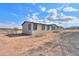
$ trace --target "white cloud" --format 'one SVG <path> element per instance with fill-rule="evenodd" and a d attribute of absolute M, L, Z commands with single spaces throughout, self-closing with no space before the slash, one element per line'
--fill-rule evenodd
<path fill-rule="evenodd" d="M 70 20 L 72 21 L 68 21 L 68 23 L 79 23 L 78 20 Z"/>
<path fill-rule="evenodd" d="M 30 14 L 28 14 L 27 17 L 30 17 Z"/>
<path fill-rule="evenodd" d="M 30 15 L 27 15 L 28 21 L 34 22 L 38 22 L 39 19 L 38 16 L 39 13 L 34 13 Z"/>
<path fill-rule="evenodd" d="M 56 9 L 52 8 L 54 9 L 49 9 L 47 12 L 50 14 L 45 17 L 45 18 L 50 19 L 56 19 L 57 13 L 57 9 Z"/>
<path fill-rule="evenodd" d="M 16 24 L 13 22 L 9 22 L 11 23 L 0 23 L 0 28 L 12 28 L 16 27 Z"/>
<path fill-rule="evenodd" d="M 35 16 L 39 14 L 40 13 L 34 13 L 31 15 Z"/>
<path fill-rule="evenodd" d="M 31 17 L 33 20 L 37 20 L 39 18 L 36 16 L 40 13 L 33 13 L 31 16 Z"/>
<path fill-rule="evenodd" d="M 38 17 L 38 14 L 40 13 L 33 13 L 32 15 L 28 15 L 29 19 L 29 21 L 36 22 L 44 23 L 49 24 L 56 24 L 62 26 L 64 26 L 64 24 L 70 24 L 68 25 L 74 24 L 78 24 L 78 22 L 79 22 L 77 18 L 73 16 L 68 16 L 62 13 L 58 13 L 57 10 L 58 9 L 56 9 L 52 8 L 54 9 L 50 9 L 46 12 L 48 12 L 48 14 L 45 18 L 44 16 L 44 19 L 40 20 Z"/>
<path fill-rule="evenodd" d="M 29 12 L 33 12 L 33 11 L 30 7 Z"/>
<path fill-rule="evenodd" d="M 19 18 L 19 15 L 15 13 L 12 13 L 12 17 L 13 15 L 14 17 Z"/>
<path fill-rule="evenodd" d="M 62 10 L 66 12 L 78 11 L 79 11 L 79 9 L 78 9 L 71 7 L 67 7 Z"/>
<path fill-rule="evenodd" d="M 20 29 L 22 29 L 22 26 L 16 26 Z"/>
<path fill-rule="evenodd" d="M 53 8 L 54 9 L 49 9 L 47 12 L 49 13 L 45 18 L 49 20 L 53 20 L 56 19 L 57 14 L 57 10 Z"/>
<path fill-rule="evenodd" d="M 17 17 L 19 16 L 15 13 L 14 13 L 11 15 Z"/>
<path fill-rule="evenodd" d="M 68 16 L 62 13 L 58 13 L 57 10 L 58 9 L 49 9 L 47 12 L 49 13 L 45 18 L 44 22 L 49 23 L 60 25 L 60 26 L 64 26 L 64 23 L 71 25 L 72 24 L 76 24 L 74 23 L 78 24 L 78 22 L 79 22 L 77 18 L 73 16 Z"/>
<path fill-rule="evenodd" d="M 52 9 L 50 9 L 46 12 L 50 13 L 57 14 L 57 10 L 54 8 Z"/>
<path fill-rule="evenodd" d="M 61 6 L 56 9 L 59 10 L 60 10 L 64 8 L 66 4 L 62 4 Z"/>
<path fill-rule="evenodd" d="M 79 26 L 79 20 L 75 17 L 76 18 L 70 21 L 64 22 L 62 22 L 62 25 L 64 25 L 64 27 L 68 27 L 75 26 Z"/>
<path fill-rule="evenodd" d="M 32 3 L 32 5 L 35 5 L 37 3 Z"/>
<path fill-rule="evenodd" d="M 59 8 L 58 6 L 57 10 L 60 10 L 64 8 L 64 7 L 68 7 L 70 4 L 69 3 L 66 3 L 62 4 Z"/>
<path fill-rule="evenodd" d="M 72 18 L 73 20 L 67 22 L 71 24 L 75 24 L 79 23 L 79 20 L 75 17 Z"/>
<path fill-rule="evenodd" d="M 68 16 L 62 13 L 58 13 L 57 10 L 58 9 L 56 9 L 52 8 L 54 9 L 50 9 L 46 12 L 50 13 L 44 18 L 47 19 L 50 21 L 69 21 L 74 19 L 76 18 L 72 16 Z"/>
<path fill-rule="evenodd" d="M 41 8 L 41 11 L 45 12 L 43 11 L 46 11 L 46 8 L 42 6 L 39 6 L 40 10 Z"/>

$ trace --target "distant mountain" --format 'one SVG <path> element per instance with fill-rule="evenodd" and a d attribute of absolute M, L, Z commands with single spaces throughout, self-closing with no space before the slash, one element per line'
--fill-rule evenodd
<path fill-rule="evenodd" d="M 79 29 L 79 26 L 71 26 L 73 27 L 64 28 L 67 29 Z"/>
<path fill-rule="evenodd" d="M 12 30 L 14 28 L 0 28 L 0 30 Z M 20 28 L 19 30 L 21 30 Z"/>
<path fill-rule="evenodd" d="M 13 28 L 0 28 L 0 30 L 11 30 Z"/>

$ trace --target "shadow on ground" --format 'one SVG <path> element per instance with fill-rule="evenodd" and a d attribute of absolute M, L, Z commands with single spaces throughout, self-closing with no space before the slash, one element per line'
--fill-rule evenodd
<path fill-rule="evenodd" d="M 7 34 L 6 36 L 10 37 L 14 37 L 25 36 L 30 36 L 30 34 L 26 34 L 20 33 L 18 34 Z"/>
<path fill-rule="evenodd" d="M 53 33 L 59 33 L 59 31 L 53 31 Z"/>

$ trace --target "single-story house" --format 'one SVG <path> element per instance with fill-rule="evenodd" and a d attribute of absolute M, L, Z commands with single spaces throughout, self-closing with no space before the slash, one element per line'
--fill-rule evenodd
<path fill-rule="evenodd" d="M 58 27 L 60 27 L 55 24 L 48 24 L 38 23 L 34 22 L 24 21 L 22 25 L 22 33 L 25 34 L 32 34 L 30 35 L 35 34 L 37 34 L 47 32 L 52 32 L 54 30 L 58 30 Z"/>

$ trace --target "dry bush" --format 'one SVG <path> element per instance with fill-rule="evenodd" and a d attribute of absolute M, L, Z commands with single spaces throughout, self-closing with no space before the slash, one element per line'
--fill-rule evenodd
<path fill-rule="evenodd" d="M 45 35 L 43 34 L 36 34 L 32 36 L 36 37 L 41 37 Z"/>

